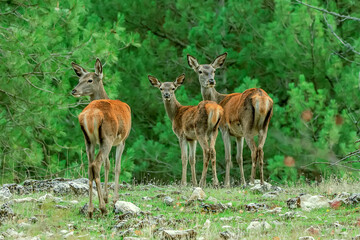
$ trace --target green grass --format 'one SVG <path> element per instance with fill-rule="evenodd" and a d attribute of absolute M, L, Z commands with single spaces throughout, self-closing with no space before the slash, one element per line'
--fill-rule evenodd
<path fill-rule="evenodd" d="M 163 186 L 143 185 L 132 186 L 130 189 L 120 190 L 120 200 L 129 201 L 140 207 L 142 211 L 151 213 L 151 217 L 164 215 L 163 225 L 155 225 L 135 228 L 133 235 L 152 239 L 156 239 L 157 235 L 153 236 L 153 232 L 162 227 L 166 229 L 195 229 L 200 237 L 207 239 L 219 239 L 220 233 L 227 230 L 222 226 L 231 226 L 227 229 L 236 234 L 241 239 L 297 239 L 302 236 L 312 235 L 304 231 L 311 226 L 320 229 L 320 233 L 314 236 L 315 239 L 350 239 L 360 233 L 360 206 L 342 206 L 338 209 L 325 208 L 313 210 L 309 212 L 298 209 L 292 210 L 303 216 L 286 219 L 277 213 L 265 213 L 266 209 L 255 212 L 249 212 L 245 210 L 245 205 L 251 203 L 265 203 L 271 208 L 282 207 L 281 215 L 291 210 L 287 208 L 286 199 L 298 196 L 301 192 L 315 195 L 320 194 L 332 199 L 334 194 L 346 191 L 350 193 L 360 193 L 360 185 L 356 182 L 339 181 L 332 179 L 322 183 L 312 185 L 298 184 L 291 187 L 281 186 L 285 191 L 281 193 L 274 199 L 263 198 L 261 194 L 254 193 L 247 188 L 238 187 L 227 189 L 204 188 L 207 198 L 211 196 L 223 204 L 231 202 L 232 208 L 219 213 L 206 213 L 201 207 L 201 202 L 195 202 L 187 206 L 186 201 L 192 193 L 192 187 L 180 187 L 176 185 Z M 108 215 L 102 217 L 99 212 L 94 214 L 94 219 L 91 220 L 79 213 L 80 208 L 89 201 L 87 196 L 77 197 L 68 195 L 63 197 L 63 202 L 57 203 L 47 200 L 42 204 L 34 202 L 26 203 L 14 203 L 12 208 L 16 214 L 15 219 L 4 222 L 0 227 L 0 233 L 12 228 L 18 232 L 24 232 L 25 236 L 38 236 L 42 239 L 63 239 L 61 230 L 74 231 L 74 235 L 67 239 L 122 239 L 113 228 L 118 222 L 114 216 L 112 205 L 107 203 Z M 272 229 L 256 232 L 250 232 L 246 230 L 252 220 L 266 221 L 271 225 Z M 150 216 L 141 215 L 128 220 L 128 227 L 133 226 Z M 164 194 L 173 198 L 175 203 L 173 206 L 167 206 L 163 201 L 163 197 L 157 198 L 158 194 Z M 28 218 L 36 216 L 39 221 L 26 228 L 19 227 L 19 223 L 28 222 Z M 15 198 L 31 197 L 38 198 L 46 193 L 36 193 L 25 196 L 15 196 Z M 211 222 L 209 230 L 203 227 L 208 218 Z M 66 205 L 69 209 L 56 209 L 55 205 Z M 230 221 L 220 221 L 224 217 L 235 217 Z M 339 230 L 334 226 L 335 221 L 343 226 Z M 78 200 L 77 204 L 73 205 L 68 202 L 72 200 Z M 142 200 L 146 196 L 153 199 L 149 201 Z M 282 225 L 274 225 L 274 221 L 282 222 Z M 95 207 L 99 206 L 96 198 L 95 198 Z M 206 199 L 204 203 L 212 203 Z M 127 228 L 120 230 L 125 232 Z M 52 236 L 47 234 L 52 232 Z"/>

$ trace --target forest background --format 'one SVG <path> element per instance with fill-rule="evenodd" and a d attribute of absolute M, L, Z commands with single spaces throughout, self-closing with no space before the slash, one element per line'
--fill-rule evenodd
<path fill-rule="evenodd" d="M 131 133 L 127 141 L 123 158 L 121 180 L 142 182 L 153 180 L 166 183 L 179 180 L 181 173 L 180 149 L 163 106 L 159 91 L 151 87 L 146 77 L 149 73 L 164 81 L 172 81 L 182 73 L 186 74 L 185 84 L 176 91 L 177 99 L 184 105 L 197 105 L 201 100 L 200 87 L 196 73 L 187 65 L 186 54 L 196 56 L 200 63 L 209 63 L 219 54 L 227 52 L 228 56 L 224 65 L 216 74 L 217 90 L 222 93 L 240 92 L 253 87 L 262 87 L 274 99 L 274 112 L 265 146 L 265 176 L 268 181 L 293 183 L 299 180 L 315 181 L 334 174 L 341 177 L 358 177 L 360 166 L 358 154 L 359 144 L 354 142 L 359 138 L 360 39 L 359 22 L 360 6 L 356 0 L 307 1 L 312 5 L 333 13 L 329 13 L 308 7 L 293 0 L 258 0 L 250 1 L 228 0 L 176 0 L 125 0 L 119 1 L 82 0 L 12 1 L 0 1 L 0 183 L 19 182 L 29 178 L 87 177 L 87 161 L 83 136 L 76 117 L 89 102 L 88 97 L 74 98 L 69 93 L 79 80 L 71 67 L 72 60 L 93 72 L 96 56 L 103 62 L 105 89 L 111 99 L 118 99 L 131 105 L 133 121 Z M 219 180 L 223 180 L 225 167 L 223 142 L 219 133 L 216 146 Z M 235 158 L 235 140 L 232 149 L 233 166 L 231 175 L 234 182 L 241 178 Z M 249 148 L 244 146 L 245 175 L 248 179 L 251 159 Z M 202 167 L 202 154 L 199 146 L 197 152 L 197 171 L 200 175 Z M 354 157 L 343 160 L 344 155 L 357 150 Z M 114 148 L 109 157 L 113 167 L 115 153 Z M 355 18 L 338 16 L 334 13 Z"/>

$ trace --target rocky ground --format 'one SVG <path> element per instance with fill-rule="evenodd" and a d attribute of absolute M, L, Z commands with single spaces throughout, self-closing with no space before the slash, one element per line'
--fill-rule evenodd
<path fill-rule="evenodd" d="M 88 179 L 54 179 L 45 181 L 28 180 L 21 184 L 6 184 L 0 187 L 0 239 L 128 239 L 270 239 L 274 240 L 287 239 L 353 239 L 360 240 L 360 184 L 343 180 L 331 180 L 315 185 L 299 184 L 295 186 L 273 186 L 267 183 L 264 187 L 257 184 L 243 188 L 238 187 L 227 189 L 180 187 L 176 185 L 158 186 L 151 184 L 134 186 L 127 184 L 121 184 L 120 199 L 116 204 L 107 204 L 109 214 L 103 217 L 97 209 L 94 219 L 87 219 Z"/>

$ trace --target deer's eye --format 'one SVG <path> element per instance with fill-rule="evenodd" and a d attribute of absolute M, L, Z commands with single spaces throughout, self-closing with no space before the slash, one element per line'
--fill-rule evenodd
<path fill-rule="evenodd" d="M 197 72 L 200 74 L 202 74 L 202 71 Z"/>
<path fill-rule="evenodd" d="M 175 89 L 176 88 L 172 88 L 173 92 Z"/>
<path fill-rule="evenodd" d="M 90 79 L 89 78 L 88 83 L 92 83 L 93 81 L 94 80 Z"/>
<path fill-rule="evenodd" d="M 158 88 L 162 91 L 164 89 L 160 88 Z"/>

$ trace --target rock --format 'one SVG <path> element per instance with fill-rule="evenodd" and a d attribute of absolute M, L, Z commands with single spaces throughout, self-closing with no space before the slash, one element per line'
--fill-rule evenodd
<path fill-rule="evenodd" d="M 14 199 L 10 202 L 17 203 L 32 202 L 36 202 L 37 200 L 31 197 L 27 197 L 25 198 L 18 199 Z"/>
<path fill-rule="evenodd" d="M 54 202 L 58 203 L 63 201 L 62 199 L 58 197 L 55 197 L 51 194 L 49 193 L 44 195 L 40 197 L 39 197 L 38 201 L 43 202 L 46 200 L 54 201 Z"/>
<path fill-rule="evenodd" d="M 73 200 L 69 201 L 70 204 L 75 205 L 79 203 L 77 200 Z"/>
<path fill-rule="evenodd" d="M 130 237 L 124 237 L 123 240 L 149 240 L 149 238 L 144 238 Z"/>
<path fill-rule="evenodd" d="M 73 181 L 68 184 L 73 192 L 74 192 L 75 195 L 84 195 L 88 194 L 89 190 L 89 186 L 88 182 L 87 184 L 80 182 Z"/>
<path fill-rule="evenodd" d="M 299 240 L 316 240 L 311 236 L 305 236 L 303 237 L 299 237 Z"/>
<path fill-rule="evenodd" d="M 79 212 L 81 213 L 79 214 L 86 215 L 88 214 L 88 203 L 87 203 L 82 207 L 81 208 Z"/>
<path fill-rule="evenodd" d="M 271 199 L 275 198 L 280 194 L 277 192 L 268 192 L 262 195 L 262 197 L 266 198 L 270 198 Z"/>
<path fill-rule="evenodd" d="M 53 188 L 53 190 L 54 194 L 59 195 L 65 195 L 71 193 L 72 191 L 70 186 L 69 183 L 60 182 L 56 184 L 55 184 Z"/>
<path fill-rule="evenodd" d="M 284 223 L 277 220 L 273 220 L 275 221 L 272 221 L 272 224 L 276 226 L 280 226 L 284 225 Z"/>
<path fill-rule="evenodd" d="M 31 223 L 35 223 L 38 222 L 38 219 L 34 216 L 30 218 L 27 220 Z"/>
<path fill-rule="evenodd" d="M 23 228 L 27 228 L 31 227 L 31 224 L 24 222 L 22 222 L 18 224 L 18 227 Z"/>
<path fill-rule="evenodd" d="M 10 207 L 8 203 L 4 203 L 4 204 L 0 206 L 0 226 L 1 224 L 1 223 L 11 218 L 15 215 L 13 211 Z"/>
<path fill-rule="evenodd" d="M 220 218 L 220 221 L 227 222 L 229 222 L 233 220 L 235 218 L 233 217 L 224 217 Z"/>
<path fill-rule="evenodd" d="M 235 239 L 235 234 L 227 230 L 228 231 L 222 232 L 220 232 L 220 239 L 226 240 L 230 240 Z"/>
<path fill-rule="evenodd" d="M 281 207 L 276 207 L 273 209 L 265 211 L 265 213 L 279 213 L 283 210 L 282 209 Z"/>
<path fill-rule="evenodd" d="M 184 239 L 188 240 L 192 239 L 196 239 L 197 232 L 195 230 L 191 229 L 187 230 L 163 230 L 161 233 L 161 239 L 171 240 Z"/>
<path fill-rule="evenodd" d="M 287 212 L 283 214 L 279 214 L 280 217 L 284 217 L 286 219 L 291 219 L 295 217 L 295 212 L 290 211 L 292 212 Z"/>
<path fill-rule="evenodd" d="M 210 228 L 211 223 L 209 219 L 207 219 L 204 224 L 203 228 L 208 229 Z"/>
<path fill-rule="evenodd" d="M 147 196 L 143 197 L 142 196 L 142 200 L 147 201 L 151 201 L 149 200 L 153 199 Z"/>
<path fill-rule="evenodd" d="M 205 199 L 206 195 L 204 191 L 199 187 L 195 188 L 192 194 L 189 199 L 190 201 L 194 201 L 198 200 L 203 201 Z"/>
<path fill-rule="evenodd" d="M 61 229 L 60 234 L 64 235 L 68 233 L 68 230 L 62 230 Z"/>
<path fill-rule="evenodd" d="M 200 206 L 201 209 L 202 207 L 202 211 L 208 213 L 215 213 L 222 212 L 228 208 L 224 207 L 226 206 L 220 203 L 218 204 L 212 204 L 202 203 Z"/>
<path fill-rule="evenodd" d="M 266 222 L 252 221 L 247 228 L 248 231 L 254 231 L 270 229 L 271 227 L 271 225 Z"/>
<path fill-rule="evenodd" d="M 69 238 L 74 235 L 74 232 L 72 231 L 68 233 L 63 236 L 64 240 L 65 239 Z"/>
<path fill-rule="evenodd" d="M 271 189 L 272 190 L 275 192 L 279 192 L 277 193 L 281 192 L 284 192 L 284 189 L 280 188 L 282 187 L 276 186 L 272 186 Z"/>
<path fill-rule="evenodd" d="M 305 230 L 305 233 L 308 233 L 314 235 L 319 235 L 320 230 L 319 229 L 312 226 L 308 228 Z"/>
<path fill-rule="evenodd" d="M 12 193 L 10 192 L 9 188 L 5 187 L 1 187 L 0 190 L 0 200 L 4 201 L 8 200 L 12 197 Z"/>
<path fill-rule="evenodd" d="M 253 187 L 250 188 L 250 190 L 256 192 L 263 193 L 267 191 L 271 190 L 272 185 L 266 182 L 265 181 L 263 185 L 260 184 L 260 180 L 256 179 L 254 182 L 254 185 L 252 184 L 248 184 L 251 186 L 253 185 Z"/>
<path fill-rule="evenodd" d="M 245 209 L 248 211 L 255 211 L 268 209 L 268 206 L 266 204 L 260 203 L 250 203 L 246 205 L 245 204 Z"/>
<path fill-rule="evenodd" d="M 68 207 L 67 206 L 59 205 L 55 205 L 55 208 L 60 209 L 68 209 Z"/>
<path fill-rule="evenodd" d="M 27 191 L 25 189 L 22 185 L 18 185 L 18 184 L 13 183 L 11 184 L 4 184 L 3 187 L 5 187 L 9 189 L 12 194 L 21 195 L 27 193 Z"/>
<path fill-rule="evenodd" d="M 232 227 L 233 226 L 225 225 L 221 227 L 223 228 L 221 229 L 231 229 Z"/>
<path fill-rule="evenodd" d="M 301 202 L 300 197 L 294 197 L 296 198 L 291 198 L 287 200 L 287 204 L 288 208 L 292 209 L 299 208 L 301 207 L 300 202 L 300 200 Z"/>
<path fill-rule="evenodd" d="M 347 200 L 348 204 L 350 204 L 355 205 L 360 203 L 360 194 L 358 193 L 354 194 L 352 194 Z"/>
<path fill-rule="evenodd" d="M 174 199 L 170 198 L 172 197 L 166 196 L 163 201 L 164 201 L 164 203 L 168 206 L 172 206 L 174 202 Z"/>
<path fill-rule="evenodd" d="M 115 213 L 125 213 L 129 212 L 133 214 L 137 214 L 141 212 L 141 209 L 132 203 L 130 202 L 121 201 L 117 201 L 115 204 L 114 209 L 115 207 Z"/>
<path fill-rule="evenodd" d="M 217 199 L 211 196 L 207 199 L 207 200 L 216 204 L 218 201 Z"/>
<path fill-rule="evenodd" d="M 232 208 L 232 202 L 227 202 L 229 203 L 225 203 L 224 206 L 227 208 Z"/>
<path fill-rule="evenodd" d="M 319 195 L 312 196 L 307 194 L 300 196 L 300 202 L 301 208 L 307 211 L 317 208 L 326 208 L 330 206 L 329 204 L 330 200 L 323 196 Z"/>

